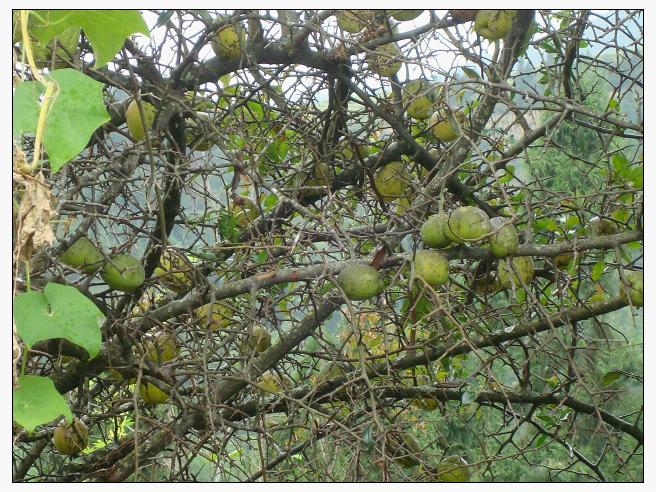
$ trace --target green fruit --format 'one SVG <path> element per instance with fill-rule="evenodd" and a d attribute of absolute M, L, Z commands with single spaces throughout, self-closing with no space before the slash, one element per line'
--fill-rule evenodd
<path fill-rule="evenodd" d="M 293 388 L 294 382 L 287 376 L 285 375 L 281 376 L 269 370 L 262 374 L 262 375 L 255 384 L 255 386 L 259 393 L 264 395 L 269 394 L 281 394 L 286 389 Z"/>
<path fill-rule="evenodd" d="M 72 267 L 77 268 L 89 273 L 96 271 L 101 267 L 104 261 L 104 257 L 98 248 L 86 237 L 80 237 L 61 255 L 60 259 L 66 264 Z"/>
<path fill-rule="evenodd" d="M 122 382 L 127 379 L 128 384 L 134 384 L 136 381 L 136 377 L 131 377 L 127 378 L 119 371 L 110 367 L 107 371 L 107 375 L 109 379 L 118 383 Z"/>
<path fill-rule="evenodd" d="M 449 263 L 446 257 L 439 252 L 426 250 L 421 250 L 416 252 L 415 259 L 415 274 L 429 285 L 433 287 L 446 283 L 449 277 Z"/>
<path fill-rule="evenodd" d="M 169 398 L 169 394 L 161 390 L 160 388 L 153 384 L 148 382 L 140 384 L 139 388 L 139 392 L 141 397 L 145 403 L 154 405 L 166 402 Z"/>
<path fill-rule="evenodd" d="M 391 434 L 388 434 L 387 439 L 386 451 L 398 465 L 407 468 L 417 466 L 419 463 L 419 456 L 421 456 L 421 447 L 416 438 L 411 433 L 401 433 L 395 432 Z"/>
<path fill-rule="evenodd" d="M 250 199 L 243 196 L 239 198 L 244 202 L 240 204 L 232 203 L 229 208 L 236 222 L 237 227 L 242 228 L 251 225 L 256 218 L 260 216 L 260 211 L 256 203 Z"/>
<path fill-rule="evenodd" d="M 357 159 L 364 159 L 370 155 L 370 150 L 369 145 L 365 142 L 356 142 L 353 144 L 349 142 L 343 141 L 340 145 L 341 149 L 341 157 L 346 160 Z M 357 156 L 354 157 L 353 145 L 355 147 Z"/>
<path fill-rule="evenodd" d="M 128 106 L 126 113 L 126 119 L 129 132 L 133 139 L 140 141 L 145 138 L 145 131 L 143 123 L 136 100 L 132 100 Z M 142 108 L 144 113 L 145 125 L 145 129 L 151 129 L 156 113 L 156 107 L 146 101 L 141 101 Z"/>
<path fill-rule="evenodd" d="M 101 272 L 101 276 L 111 289 L 127 292 L 134 290 L 141 286 L 145 279 L 145 271 L 140 261 L 131 255 L 123 254 L 111 258 L 105 263 Z"/>
<path fill-rule="evenodd" d="M 417 10 L 387 10 L 387 14 L 391 16 L 398 21 L 407 21 L 412 20 L 420 16 L 423 10 L 419 9 Z"/>
<path fill-rule="evenodd" d="M 395 74 L 401 69 L 402 63 L 400 59 L 401 55 L 400 49 L 396 43 L 389 43 L 378 47 L 373 51 L 367 54 L 365 58 L 371 70 L 381 76 L 386 77 L 390 77 Z"/>
<path fill-rule="evenodd" d="M 167 249 L 160 257 L 159 263 L 153 274 L 162 285 L 172 291 L 178 293 L 183 293 L 189 291 L 194 285 L 192 270 L 191 264 L 183 254 L 171 249 Z"/>
<path fill-rule="evenodd" d="M 515 227 L 506 219 L 499 217 L 495 217 L 490 220 L 492 234 L 488 239 L 491 250 L 495 257 L 499 258 L 508 256 L 514 254 L 517 250 L 519 243 L 519 238 Z"/>
<path fill-rule="evenodd" d="M 420 230 L 420 236 L 422 240 L 427 246 L 437 248 L 443 248 L 452 243 L 446 232 L 448 225 L 448 215 L 444 212 L 431 216 L 422 226 Z"/>
<path fill-rule="evenodd" d="M 330 361 L 322 365 L 316 380 L 319 382 L 327 381 L 327 380 L 343 376 L 345 373 L 344 369 L 335 362 L 334 361 Z"/>
<path fill-rule="evenodd" d="M 367 10 L 339 10 L 336 15 L 337 22 L 340 28 L 344 31 L 352 33 L 357 33 L 365 27 L 371 18 L 371 12 Z"/>
<path fill-rule="evenodd" d="M 334 178 L 334 174 L 330 166 L 325 162 L 318 162 L 313 168 L 311 176 L 302 184 L 302 186 L 313 187 L 326 187 L 330 188 Z M 322 190 L 316 189 L 318 190 L 304 190 L 302 195 L 310 197 L 319 196 L 322 194 Z"/>
<path fill-rule="evenodd" d="M 512 21 L 515 15 L 515 11 L 509 10 L 481 10 L 477 13 L 474 26 L 474 30 L 482 37 L 492 41 L 504 38 L 510 31 L 512 25 Z"/>
<path fill-rule="evenodd" d="M 74 418 L 72 422 L 69 424 L 62 420 L 53 433 L 53 443 L 55 447 L 61 454 L 68 455 L 75 455 L 81 452 L 87 447 L 89 435 L 86 425 L 78 418 Z"/>
<path fill-rule="evenodd" d="M 594 235 L 599 236 L 605 236 L 615 234 L 617 234 L 619 230 L 617 224 L 613 221 L 609 219 L 601 217 L 594 217 L 590 222 L 590 229 Z"/>
<path fill-rule="evenodd" d="M 177 357 L 179 350 L 175 337 L 169 333 L 165 332 L 158 332 L 151 338 L 145 342 L 144 347 L 147 358 L 159 365 L 169 361 Z"/>
<path fill-rule="evenodd" d="M 229 23 L 219 29 L 211 41 L 211 46 L 214 52 L 217 56 L 232 59 L 239 58 L 246 41 L 244 29 L 237 23 L 235 24 Z"/>
<path fill-rule="evenodd" d="M 467 462 L 462 457 L 456 456 L 448 456 L 437 465 L 437 482 L 467 482 L 470 480 L 471 476 L 470 470 Z"/>
<path fill-rule="evenodd" d="M 452 115 L 448 114 L 443 111 L 435 111 L 431 117 L 429 125 L 434 136 L 442 142 L 449 142 L 455 140 L 460 135 L 458 126 L 455 121 L 456 120 L 462 125 L 466 118 L 464 114 L 459 111 Z"/>
<path fill-rule="evenodd" d="M 343 268 L 337 279 L 339 285 L 350 300 L 364 300 L 378 295 L 383 286 L 382 280 L 377 270 L 369 265 L 359 264 L 350 264 Z"/>
<path fill-rule="evenodd" d="M 517 287 L 521 287 L 520 278 L 526 286 L 528 285 L 534 277 L 534 263 L 532 257 L 528 256 L 520 256 L 512 259 L 512 264 L 517 274 L 512 269 L 509 259 L 503 259 L 499 261 L 498 272 L 499 283 L 506 288 L 510 288 L 513 284 Z"/>
<path fill-rule="evenodd" d="M 213 140 L 204 135 L 203 130 L 196 122 L 193 118 L 186 118 L 185 122 L 187 128 L 185 137 L 186 144 L 194 151 L 208 151 L 214 144 Z M 197 113 L 198 116 L 209 123 L 210 117 L 202 113 Z"/>
<path fill-rule="evenodd" d="M 271 345 L 271 334 L 263 326 L 255 325 L 248 332 L 245 339 L 240 348 L 243 355 L 249 355 L 254 352 L 259 353 L 266 351 Z"/>
<path fill-rule="evenodd" d="M 438 401 L 432 398 L 424 397 L 426 398 L 420 398 L 412 400 L 412 405 L 419 409 L 426 411 L 433 411 L 437 409 L 438 405 Z"/>
<path fill-rule="evenodd" d="M 644 275 L 642 271 L 634 271 L 632 272 L 626 272 L 624 276 L 628 285 L 624 285 L 623 294 L 625 299 L 629 299 L 634 306 L 641 307 L 644 303 Z M 628 298 L 627 295 L 627 288 L 628 290 Z"/>
<path fill-rule="evenodd" d="M 468 242 L 474 242 L 480 240 L 491 231 L 490 220 L 483 210 L 479 208 L 471 206 L 458 207 L 450 213 L 445 231 L 446 236 L 453 242 L 461 244 Z"/>
<path fill-rule="evenodd" d="M 213 331 L 224 329 L 235 323 L 232 317 L 234 313 L 233 309 L 227 304 L 220 302 L 215 302 L 212 306 L 211 316 L 207 317 L 210 312 L 210 303 L 199 307 L 196 311 L 196 315 L 200 325 Z"/>
<path fill-rule="evenodd" d="M 377 170 L 374 176 L 374 183 L 378 192 L 385 201 L 392 201 L 403 196 L 406 190 L 411 177 L 406 165 L 398 161 L 392 161 Z"/>
<path fill-rule="evenodd" d="M 414 80 L 404 84 L 403 91 L 404 98 L 402 102 L 404 106 L 407 106 L 407 115 L 415 119 L 426 119 L 430 118 L 432 113 L 433 103 L 431 96 L 430 88 L 427 82 L 422 80 Z"/>

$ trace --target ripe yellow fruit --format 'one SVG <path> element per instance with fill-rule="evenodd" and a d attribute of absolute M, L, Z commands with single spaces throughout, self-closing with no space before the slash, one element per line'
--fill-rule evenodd
<path fill-rule="evenodd" d="M 122 254 L 109 259 L 104 265 L 101 274 L 101 276 L 111 289 L 127 292 L 134 290 L 141 286 L 145 279 L 145 272 L 141 262 L 132 255 Z"/>
<path fill-rule="evenodd" d="M 53 433 L 53 443 L 55 447 L 61 454 L 68 455 L 75 455 L 81 452 L 87 447 L 89 435 L 86 425 L 78 418 L 74 418 L 70 424 L 62 420 Z"/>
<path fill-rule="evenodd" d="M 625 272 L 625 278 L 628 285 L 624 285 L 622 291 L 625 299 L 629 299 L 634 306 L 640 307 L 644 305 L 644 275 L 642 271 L 634 271 L 632 272 Z"/>
<path fill-rule="evenodd" d="M 429 85 L 426 81 L 420 80 L 413 80 L 406 83 L 403 88 L 403 105 L 407 107 L 406 111 L 409 116 L 415 119 L 427 119 L 431 117 L 433 106 L 432 93 Z"/>
<path fill-rule="evenodd" d="M 139 387 L 139 392 L 141 397 L 145 403 L 150 404 L 157 404 L 166 402 L 169 398 L 169 394 L 161 390 L 160 388 L 153 384 L 148 382 L 142 382 Z"/>
<path fill-rule="evenodd" d="M 159 263 L 153 274 L 163 286 L 177 293 L 181 293 L 189 291 L 194 285 L 192 268 L 191 264 L 183 254 L 173 249 L 168 249 L 160 255 Z"/>
<path fill-rule="evenodd" d="M 259 209 L 256 203 L 250 199 L 244 196 L 240 197 L 244 203 L 239 204 L 232 202 L 229 208 L 239 228 L 246 227 L 252 224 L 253 221 L 259 217 L 260 213 Z"/>
<path fill-rule="evenodd" d="M 474 30 L 482 37 L 492 41 L 504 38 L 510 31 L 512 25 L 512 21 L 515 15 L 515 11 L 511 10 L 481 10 L 477 13 L 474 26 Z"/>
<path fill-rule="evenodd" d="M 387 10 L 387 14 L 391 16 L 398 21 L 407 21 L 412 20 L 420 16 L 423 10 L 419 9 L 417 10 Z"/>
<path fill-rule="evenodd" d="M 146 101 L 141 101 L 145 122 L 145 128 L 142 120 L 136 100 L 132 100 L 128 106 L 126 112 L 126 119 L 128 128 L 130 135 L 137 141 L 142 141 L 145 137 L 146 129 L 151 130 L 156 113 L 156 107 Z"/>
<path fill-rule="evenodd" d="M 224 329 L 235 323 L 235 322 L 232 318 L 235 310 L 226 303 L 217 301 L 212 305 L 210 317 L 210 303 L 200 306 L 196 311 L 196 316 L 198 319 L 200 325 L 205 328 L 209 328 L 213 331 Z"/>
<path fill-rule="evenodd" d="M 363 29 L 372 18 L 371 11 L 365 10 L 339 10 L 336 15 L 337 23 L 342 30 L 351 33 L 357 33 Z"/>
<path fill-rule="evenodd" d="M 517 275 L 513 270 L 509 259 L 503 259 L 499 261 L 498 274 L 499 283 L 506 288 L 510 288 L 513 284 L 517 287 L 521 287 L 520 278 L 526 286 L 531 282 L 534 276 L 534 263 L 532 257 L 528 256 L 520 256 L 512 259 L 512 265 L 517 272 Z"/>
<path fill-rule="evenodd" d="M 415 257 L 415 262 L 414 267 L 416 276 L 424 280 L 429 285 L 433 287 L 446 283 L 449 278 L 449 263 L 446 257 L 439 252 L 426 250 L 421 250 L 416 252 Z"/>
<path fill-rule="evenodd" d="M 448 456 L 437 465 L 437 482 L 468 482 L 471 477 L 470 469 L 468 464 L 461 456 Z"/>
<path fill-rule="evenodd" d="M 486 213 L 478 207 L 468 206 L 464 206 L 456 209 L 450 213 L 447 223 L 447 227 L 444 232 L 452 242 L 462 244 L 466 242 L 474 242 L 479 240 L 491 231 L 490 221 Z"/>
<path fill-rule="evenodd" d="M 371 70 L 381 76 L 386 77 L 390 77 L 395 74 L 400 70 L 402 65 L 400 49 L 396 43 L 389 43 L 378 47 L 374 51 L 367 53 L 365 58 Z"/>
<path fill-rule="evenodd" d="M 398 161 L 392 161 L 377 170 L 374 176 L 374 183 L 377 190 L 381 197 L 386 201 L 392 201 L 403 196 L 407 188 L 411 177 L 406 165 Z"/>
<path fill-rule="evenodd" d="M 77 268 L 89 273 L 96 271 L 101 267 L 104 261 L 104 257 L 98 248 L 86 237 L 81 237 L 66 249 L 60 258 L 64 263 L 72 267 Z"/>
<path fill-rule="evenodd" d="M 437 248 L 443 248 L 451 244 L 451 241 L 446 234 L 446 230 L 448 226 L 448 215 L 442 212 L 431 216 L 422 226 L 420 230 L 420 236 L 422 240 L 427 246 Z"/>
<path fill-rule="evenodd" d="M 270 370 L 262 374 L 255 384 L 255 387 L 261 395 L 272 394 L 281 394 L 285 389 L 289 389 L 293 387 L 293 381 L 288 376 L 284 375 L 281 376 Z"/>
<path fill-rule="evenodd" d="M 175 336 L 166 332 L 160 331 L 144 342 L 144 347 L 146 355 L 149 359 L 159 365 L 169 361 L 177 357 L 179 350 Z"/>
<path fill-rule="evenodd" d="M 492 230 L 492 234 L 488 239 L 491 250 L 495 257 L 500 258 L 514 254 L 517 250 L 519 243 L 519 237 L 515 228 L 508 220 L 500 217 L 495 217 L 489 220 Z"/>
<path fill-rule="evenodd" d="M 461 125 L 466 120 L 465 114 L 459 111 L 452 115 L 448 114 L 443 111 L 435 111 L 431 117 L 429 124 L 433 134 L 436 138 L 443 142 L 449 142 L 454 140 L 461 134 L 456 121 Z"/>
<path fill-rule="evenodd" d="M 242 355 L 250 355 L 254 352 L 259 353 L 266 351 L 271 345 L 271 334 L 262 326 L 256 325 L 251 327 L 244 340 L 240 348 Z"/>
<path fill-rule="evenodd" d="M 211 41 L 211 46 L 214 52 L 217 56 L 232 59 L 239 58 L 246 41 L 245 31 L 239 23 L 229 23 L 218 30 Z"/>
<path fill-rule="evenodd" d="M 364 300 L 376 296 L 382 290 L 383 284 L 382 280 L 377 270 L 369 265 L 359 264 L 352 264 L 343 268 L 336 281 L 350 300 Z"/>

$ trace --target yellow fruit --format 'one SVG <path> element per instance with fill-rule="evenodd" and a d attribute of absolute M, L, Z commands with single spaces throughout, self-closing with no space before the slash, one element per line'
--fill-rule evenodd
<path fill-rule="evenodd" d="M 232 318 L 234 311 L 227 303 L 216 301 L 212 306 L 211 315 L 208 320 L 208 315 L 210 312 L 210 305 L 209 303 L 199 307 L 196 311 L 196 316 L 201 327 L 209 328 L 213 331 L 224 329 L 235 323 L 235 322 Z"/>
<path fill-rule="evenodd" d="M 161 254 L 159 264 L 154 271 L 153 274 L 163 286 L 177 293 L 181 293 L 189 291 L 194 285 L 192 267 L 190 263 L 183 254 L 175 250 L 168 249 Z"/>
<path fill-rule="evenodd" d="M 492 230 L 492 234 L 488 239 L 491 250 L 495 257 L 500 258 L 514 254 L 517 250 L 519 243 L 519 238 L 515 227 L 506 219 L 499 217 L 495 217 L 489 220 Z"/>
<path fill-rule="evenodd" d="M 259 353 L 266 351 L 271 345 L 271 334 L 263 326 L 255 325 L 248 332 L 245 339 L 240 348 L 243 355 L 250 355 L 254 352 Z"/>
<path fill-rule="evenodd" d="M 381 76 L 386 77 L 390 77 L 395 74 L 400 70 L 402 65 L 400 49 L 396 43 L 389 43 L 378 47 L 372 52 L 368 53 L 365 58 L 371 70 Z"/>
<path fill-rule="evenodd" d="M 429 285 L 434 287 L 446 283 L 449 278 L 449 263 L 446 257 L 439 252 L 426 250 L 416 251 L 414 268 L 416 276 L 424 280 Z"/>
<path fill-rule="evenodd" d="M 128 384 L 134 384 L 136 381 L 136 377 L 131 377 L 127 378 L 119 371 L 110 367 L 107 371 L 107 375 L 110 380 L 120 383 L 127 379 Z"/>
<path fill-rule="evenodd" d="M 229 208 L 239 228 L 246 227 L 253 223 L 253 222 L 260 214 L 257 204 L 247 197 L 240 197 L 244 202 L 240 204 L 232 203 Z"/>
<path fill-rule="evenodd" d="M 453 115 L 448 114 L 443 111 L 436 111 L 431 117 L 429 124 L 433 134 L 436 138 L 443 142 L 449 142 L 455 140 L 459 135 L 459 129 L 454 119 L 458 121 L 461 125 L 465 120 L 465 114 L 459 111 Z"/>
<path fill-rule="evenodd" d="M 521 287 L 520 278 L 526 286 L 531 282 L 534 276 L 534 264 L 533 259 L 529 256 L 520 256 L 512 259 L 512 264 L 517 272 L 517 274 L 513 271 L 509 259 L 503 259 L 499 261 L 498 274 L 499 283 L 506 288 L 510 288 L 513 284 L 517 287 Z"/>
<path fill-rule="evenodd" d="M 377 190 L 381 197 L 386 201 L 391 201 L 403 196 L 410 180 L 410 174 L 405 164 L 398 161 L 392 161 L 377 170 L 374 176 L 374 183 Z"/>
<path fill-rule="evenodd" d="M 468 482 L 471 476 L 470 469 L 467 462 L 461 456 L 448 456 L 437 465 L 437 482 Z"/>
<path fill-rule="evenodd" d="M 644 306 L 644 275 L 642 271 L 634 271 L 632 272 L 625 272 L 625 278 L 628 285 L 625 285 L 623 289 L 623 294 L 626 299 L 630 298 L 631 304 L 638 307 Z M 628 298 L 627 295 L 627 290 L 628 292 Z"/>
<path fill-rule="evenodd" d="M 403 88 L 403 98 L 402 102 L 409 116 L 415 119 L 427 119 L 431 117 L 433 105 L 433 94 L 430 90 L 430 86 L 426 81 L 420 80 L 413 80 L 406 83 Z"/>
<path fill-rule="evenodd" d="M 218 30 L 211 41 L 211 47 L 217 56 L 232 59 L 239 58 L 246 41 L 245 31 L 239 23 L 229 23 Z"/>
<path fill-rule="evenodd" d="M 479 208 L 471 206 L 464 206 L 456 209 L 450 213 L 445 231 L 446 236 L 453 242 L 461 244 L 468 242 L 474 242 L 479 240 L 491 231 L 490 221 L 486 213 Z"/>
<path fill-rule="evenodd" d="M 305 187 L 329 187 L 332 185 L 334 174 L 330 166 L 325 162 L 319 162 L 313 168 L 311 176 L 300 184 Z M 307 190 L 303 190 L 303 195 L 309 197 L 320 196 L 323 192 L 319 189 L 313 190 L 309 189 Z"/>
<path fill-rule="evenodd" d="M 446 231 L 448 222 L 448 215 L 444 212 L 431 216 L 422 226 L 420 230 L 420 236 L 422 240 L 427 246 L 437 248 L 443 248 L 451 244 L 451 239 L 446 235 Z"/>
<path fill-rule="evenodd" d="M 420 16 L 423 10 L 419 9 L 417 10 L 390 10 L 386 11 L 388 15 L 392 16 L 392 17 L 398 21 L 407 21 L 412 20 Z"/>
<path fill-rule="evenodd" d="M 67 248 L 67 249 L 61 256 L 61 260 L 66 264 L 72 267 L 77 268 L 90 273 L 99 269 L 102 265 L 104 261 L 104 257 L 98 248 L 86 237 L 80 237 L 80 238 Z"/>
<path fill-rule="evenodd" d="M 336 15 L 337 23 L 342 30 L 352 33 L 357 33 L 363 29 L 372 17 L 370 11 L 366 10 L 339 10 Z"/>
<path fill-rule="evenodd" d="M 438 401 L 432 398 L 424 397 L 426 398 L 420 398 L 412 400 L 412 405 L 419 409 L 426 411 L 433 411 L 437 409 L 438 405 Z"/>
<path fill-rule="evenodd" d="M 340 146 L 341 146 L 341 157 L 346 160 L 350 160 L 352 159 L 357 160 L 359 156 L 359 159 L 364 159 L 370 155 L 370 150 L 369 145 L 365 142 L 357 142 L 353 143 L 345 141 L 343 141 Z M 356 152 L 354 156 L 353 146 L 355 146 Z"/>
<path fill-rule="evenodd" d="M 169 361 L 177 357 L 179 350 L 176 339 L 172 334 L 165 332 L 158 332 L 144 343 L 144 347 L 146 355 L 149 359 L 159 365 Z"/>
<path fill-rule="evenodd" d="M 504 38 L 510 31 L 512 25 L 512 21 L 515 15 L 515 11 L 511 10 L 481 10 L 477 13 L 474 26 L 474 30 L 482 37 L 492 41 Z"/>
<path fill-rule="evenodd" d="M 156 107 L 146 101 L 141 101 L 142 108 L 144 114 L 145 128 L 142 120 L 136 100 L 132 100 L 128 106 L 126 112 L 126 119 L 128 128 L 130 135 L 137 141 L 142 141 L 145 137 L 145 129 L 151 130 L 156 113 Z"/>
<path fill-rule="evenodd" d="M 141 286 L 145 279 L 145 271 L 140 261 L 136 258 L 130 255 L 125 254 L 123 255 L 118 255 L 108 260 L 104 265 L 101 274 L 101 276 L 111 289 L 127 292 L 134 290 Z"/>
<path fill-rule="evenodd" d="M 285 389 L 293 388 L 293 381 L 288 376 L 284 375 L 282 377 L 275 373 L 269 370 L 262 374 L 262 375 L 255 384 L 255 386 L 259 393 L 264 395 L 269 394 L 281 394 Z"/>
<path fill-rule="evenodd" d="M 140 384 L 139 388 L 139 392 L 141 397 L 145 403 L 150 404 L 157 404 L 166 402 L 169 398 L 169 394 L 161 390 L 160 388 L 153 384 L 148 382 Z"/>
<path fill-rule="evenodd" d="M 364 300 L 376 296 L 382 290 L 383 284 L 382 280 L 377 270 L 369 265 L 359 264 L 351 264 L 342 269 L 336 281 L 350 300 Z"/>
<path fill-rule="evenodd" d="M 86 425 L 78 418 L 74 418 L 70 424 L 62 420 L 53 433 L 53 443 L 55 447 L 61 454 L 68 455 L 75 455 L 81 452 L 87 447 L 89 435 Z"/>

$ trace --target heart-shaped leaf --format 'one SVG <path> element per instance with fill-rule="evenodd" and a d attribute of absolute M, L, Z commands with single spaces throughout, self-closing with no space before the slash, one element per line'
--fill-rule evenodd
<path fill-rule="evenodd" d="M 63 415 L 70 422 L 73 417 L 65 398 L 56 390 L 53 381 L 49 378 L 30 375 L 24 375 L 19 378 L 19 387 L 13 391 L 13 419 L 27 431 L 32 432 L 37 426 L 51 421 Z"/>

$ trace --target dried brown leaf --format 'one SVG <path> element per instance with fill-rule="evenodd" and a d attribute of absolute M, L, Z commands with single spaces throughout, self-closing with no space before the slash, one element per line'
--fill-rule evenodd
<path fill-rule="evenodd" d="M 51 225 L 53 213 L 53 200 L 51 192 L 42 173 L 40 171 L 35 177 L 25 179 L 24 183 L 25 189 L 20 205 L 18 215 L 18 229 L 16 246 L 17 258 L 21 260 L 29 260 L 35 251 L 54 242 L 55 238 Z"/>

